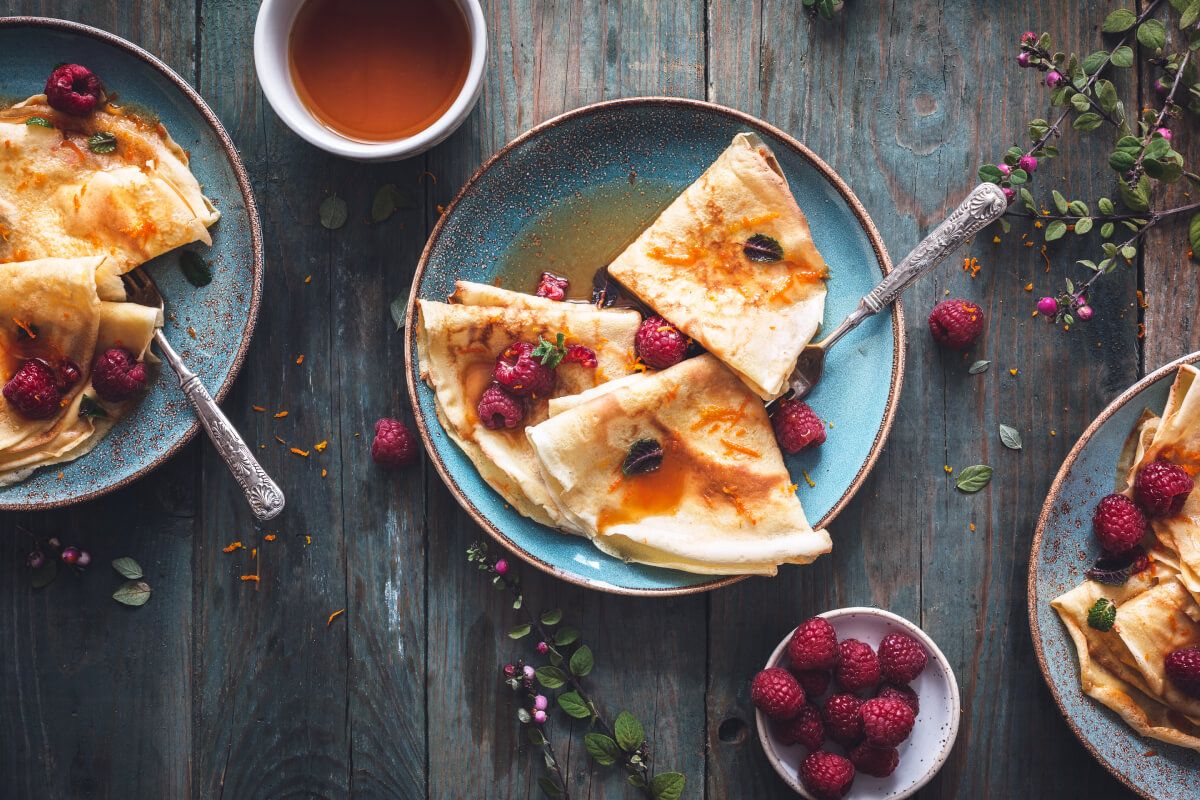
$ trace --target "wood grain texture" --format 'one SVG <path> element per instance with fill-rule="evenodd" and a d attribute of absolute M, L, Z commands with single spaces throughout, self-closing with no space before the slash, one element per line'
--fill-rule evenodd
<path fill-rule="evenodd" d="M 224 466 L 201 441 L 133 487 L 69 511 L 0 517 L 0 599 L 0 798 L 271 797 L 536 798 L 540 760 L 523 749 L 511 699 L 499 684 L 499 666 L 533 650 L 503 635 L 516 616 L 464 559 L 466 545 L 483 535 L 428 468 L 384 474 L 367 459 L 372 425 L 379 416 L 412 417 L 403 399 L 404 351 L 387 306 L 406 287 L 435 218 L 485 157 L 535 123 L 590 101 L 645 93 L 707 98 L 763 117 L 805 142 L 848 179 L 898 260 L 970 190 L 977 166 L 1022 139 L 1025 120 L 1044 114 L 1045 92 L 1011 63 L 1020 31 L 1047 29 L 1074 50 L 1094 50 L 1109 0 L 1055 0 L 1040 5 L 922 0 L 882 12 L 856 1 L 834 22 L 810 22 L 791 0 L 485 0 L 490 49 L 482 101 L 460 131 L 428 155 L 395 165 L 365 166 L 334 159 L 304 144 L 278 121 L 259 93 L 250 52 L 256 5 L 233 0 L 109 2 L 17 0 L 3 10 L 78 19 L 124 35 L 165 59 L 199 89 L 227 126 L 247 163 L 262 215 L 267 252 L 266 299 L 247 365 L 224 407 L 289 493 L 284 517 L 256 528 Z M 656 766 L 686 772 L 689 798 L 791 798 L 754 741 L 747 683 L 777 642 L 798 620 L 831 607 L 866 604 L 887 607 L 920 623 L 943 647 L 963 685 L 964 721 L 952 759 L 921 797 L 1126 797 L 1076 741 L 1041 683 L 1029 642 L 1023 590 L 1033 523 L 1056 467 L 1083 428 L 1141 369 L 1135 288 L 1147 290 L 1145 365 L 1151 367 L 1200 346 L 1192 321 L 1197 282 L 1179 229 L 1149 236 L 1142 274 L 1120 272 L 1101 283 L 1092 324 L 1064 334 L 1028 316 L 1037 295 L 1056 291 L 1084 246 L 1072 239 L 1050 246 L 1051 272 L 1037 248 L 1025 248 L 1018 227 L 995 246 L 989 233 L 972 247 L 984 268 L 972 281 L 951 262 L 908 295 L 909 364 L 897 423 L 873 475 L 833 527 L 835 552 L 815 564 L 696 597 L 654 600 L 593 593 L 521 567 L 528 605 L 561 609 L 597 654 L 597 670 L 587 679 L 608 718 L 628 708 L 652 730 Z M 985 344 L 963 357 L 938 352 L 925 330 L 925 315 L 947 292 L 983 303 L 990 324 Z M 1039 171 L 1034 186 L 1089 197 L 1110 188 L 1103 147 L 1068 133 L 1063 159 Z M 22 571 L 31 536 L 67 539 L 90 550 L 97 566 L 33 593 Z M 592 767 L 557 715 L 549 729 L 567 764 L 573 798 L 630 798 L 621 776 Z M 156 593 L 145 609 L 124 609 L 107 598 L 120 581 L 105 564 L 123 554 L 141 560 Z M 942 469 L 978 462 L 997 468 L 992 486 L 975 496 L 960 495 Z M 374 190 L 391 181 L 413 200 L 386 223 L 369 223 Z M 320 227 L 316 208 L 332 192 L 347 200 L 351 218 L 339 232 Z M 1020 454 L 1000 448 L 995 429 L 1001 421 L 1019 427 L 1027 445 Z M 248 550 L 221 552 L 235 539 L 259 550 L 259 588 L 238 578 L 256 570 Z M 975 357 L 995 362 L 981 377 L 965 374 Z M 1119 84 L 1131 109 L 1140 86 Z"/>
<path fill-rule="evenodd" d="M 585 103 L 612 97 L 666 93 L 703 97 L 703 8 L 699 3 L 595 3 L 575 2 L 494 2 L 486 4 L 490 31 L 487 78 L 479 108 L 456 135 L 429 154 L 429 170 L 438 177 L 430 208 L 444 207 L 484 158 L 531 125 Z M 516 620 L 486 581 L 465 563 L 464 551 L 471 541 L 486 536 L 463 512 L 431 471 L 427 512 L 429 547 L 429 797 L 539 797 L 540 755 L 513 756 L 522 743 L 510 698 L 499 682 L 503 663 L 532 655 L 532 641 L 512 642 L 503 633 Z M 703 780 L 705 598 L 658 601 L 611 597 L 566 584 L 529 568 L 522 569 L 527 604 L 540 609 L 560 607 L 596 653 L 598 667 L 588 679 L 610 721 L 622 708 L 632 711 L 652 729 L 658 769 L 683 771 L 689 778 L 689 796 L 698 796 Z M 621 775 L 589 765 L 577 730 L 571 749 L 565 723 L 555 720 L 548 733 L 568 763 L 571 797 L 628 797 L 631 791 Z"/>
<path fill-rule="evenodd" d="M 907 294 L 909 350 L 903 396 L 889 445 L 856 500 L 833 525 L 834 553 L 810 568 L 784 570 L 776 580 L 750 582 L 713 594 L 709 627 L 709 796 L 790 797 L 743 726 L 754 723 L 746 683 L 777 641 L 799 620 L 828 608 L 864 604 L 886 607 L 917 622 L 938 641 L 961 679 L 964 713 L 958 742 L 949 762 L 922 796 L 1062 796 L 1115 790 L 1116 783 L 1093 765 L 1059 717 L 1033 661 L 1025 617 L 1024 589 L 1031 531 L 1056 465 L 1084 426 L 1120 388 L 1137 376 L 1137 358 L 1132 327 L 1104 321 L 1064 335 L 1029 317 L 1037 293 L 1058 292 L 1061 276 L 1081 251 L 1075 241 L 1051 247 L 1052 274 L 1037 249 L 1024 247 L 1017 229 L 995 246 L 989 233 L 971 248 L 984 267 L 973 281 L 952 261 Z M 897 261 L 974 186 L 976 167 L 1024 137 L 1024 120 L 1044 114 L 1045 93 L 1012 64 L 1020 31 L 1048 29 L 1069 47 L 1092 49 L 1093 29 L 1079 22 L 1105 15 L 1105 3 L 1059 3 L 1021 18 L 992 4 L 922 3 L 896 14 L 873 14 L 855 7 L 832 23 L 811 23 L 782 2 L 709 2 L 709 96 L 761 116 L 799 137 L 843 175 L 863 201 Z M 981 302 L 989 322 L 987 337 L 966 357 L 939 352 L 924 323 L 930 308 L 949 294 Z M 1100 159 L 1102 148 L 1072 144 L 1070 158 L 1049 166 L 1034 183 L 1046 193 L 1065 175 L 1083 197 L 1095 185 L 1089 170 L 1069 168 Z M 971 497 L 957 492 L 943 466 L 959 469 L 973 463 L 992 463 L 997 474 L 990 488 Z M 1132 297 L 1135 276 L 1131 272 L 1109 281 L 1096 303 L 1104 308 Z M 1021 428 L 1028 448 L 1018 454 L 1001 448 L 995 431 L 1001 421 Z M 1059 371 L 1066 358 L 1088 365 L 1089 393 Z M 995 366 L 982 376 L 969 376 L 965 368 L 976 358 L 990 358 Z M 837 448 L 836 428 L 825 447 Z M 745 608 L 757 609 L 747 625 Z"/>

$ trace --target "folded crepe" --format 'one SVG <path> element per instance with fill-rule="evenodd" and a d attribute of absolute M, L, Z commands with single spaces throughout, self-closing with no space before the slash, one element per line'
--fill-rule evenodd
<path fill-rule="evenodd" d="M 615 380 L 576 397 L 552 401 L 552 417 L 527 429 L 542 476 L 563 516 L 586 533 L 601 550 L 624 560 L 704 574 L 775 574 L 780 563 L 808 563 L 832 548 L 827 532 L 813 530 L 804 515 L 761 400 L 712 355 L 701 355 L 659 372 Z"/>
<path fill-rule="evenodd" d="M 808 222 L 795 200 L 773 152 L 754 135 L 742 132 L 697 181 L 692 184 L 608 267 L 609 274 L 732 369 L 763 399 L 770 400 L 782 394 L 802 348 L 814 337 L 823 316 L 828 270 L 811 237 Z"/>
<path fill-rule="evenodd" d="M 147 350 L 154 331 L 162 322 L 158 309 L 130 303 L 100 301 L 97 289 L 97 271 L 106 260 L 100 256 L 71 259 L 45 259 L 29 262 L 0 264 L 0 386 L 29 358 L 40 358 L 54 364 L 66 357 L 81 369 L 81 379 L 64 394 L 61 412 L 47 421 L 24 419 L 0 394 L 0 486 L 22 481 L 38 468 L 75 459 L 92 450 L 115 423 L 138 403 L 136 399 L 114 404 L 98 398 L 90 382 L 90 370 L 96 353 L 118 346 L 128 349 L 138 358 L 148 357 Z"/>
<path fill-rule="evenodd" d="M 1052 601 L 1075 643 L 1079 658 L 1083 691 L 1115 711 L 1140 734 L 1200 751 L 1200 701 L 1179 692 L 1164 675 L 1163 666 L 1166 656 L 1176 649 L 1200 645 L 1200 492 L 1192 492 L 1178 515 L 1151 519 L 1152 534 L 1146 545 L 1152 568 L 1136 574 L 1120 587 L 1089 580 Z M 1117 488 L 1129 496 L 1137 471 L 1154 460 L 1167 460 L 1184 468 L 1194 479 L 1200 472 L 1200 388 L 1195 367 L 1187 365 L 1179 367 L 1161 418 L 1147 411 L 1141 416 L 1118 461 Z M 1116 622 L 1109 632 L 1099 631 L 1087 624 L 1088 609 L 1102 597 L 1116 604 Z"/>
<path fill-rule="evenodd" d="M 609 379 L 629 374 L 636 365 L 632 356 L 634 335 L 640 323 L 640 314 L 625 310 L 601 310 L 585 304 L 558 302 L 476 284 L 459 283 L 454 300 L 493 303 L 489 305 L 471 305 L 466 302 L 446 303 L 420 300 L 417 343 L 420 375 L 435 392 L 438 419 L 447 433 L 473 462 L 484 479 L 520 513 L 544 524 L 578 532 L 562 516 L 541 479 L 528 439 L 521 429 L 488 430 L 476 417 L 475 407 L 489 383 L 497 356 L 516 341 L 538 342 L 540 337 L 553 342 L 561 332 L 567 345 L 580 343 L 596 352 L 597 367 L 564 362 L 556 368 L 556 388 L 550 397 L 530 397 L 524 424 L 533 425 L 547 418 L 550 398 L 579 393 Z"/>
<path fill-rule="evenodd" d="M 195 240 L 211 244 L 208 229 L 220 216 L 189 169 L 189 156 L 170 136 L 161 124 L 111 104 L 84 118 L 60 114 L 51 109 L 42 94 L 0 112 L 0 262 L 17 262 L 52 257 L 108 256 L 98 275 L 102 299 L 124 299 L 117 276 L 154 257 Z M 113 149 L 91 141 L 98 134 L 111 134 Z"/>

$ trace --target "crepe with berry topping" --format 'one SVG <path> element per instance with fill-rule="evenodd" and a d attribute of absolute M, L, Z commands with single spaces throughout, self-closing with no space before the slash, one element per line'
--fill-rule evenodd
<path fill-rule="evenodd" d="M 775 574 L 780 563 L 808 563 L 832 548 L 827 531 L 812 529 L 798 499 L 761 400 L 715 358 L 707 354 L 686 360 L 665 370 L 599 387 L 578 403 L 567 397 L 548 420 L 526 430 L 544 479 L 564 513 L 606 553 L 625 560 L 702 574 Z"/>
<path fill-rule="evenodd" d="M 50 108 L 42 94 L 0 112 L 0 263 L 55 257 L 108 256 L 98 273 L 101 298 L 115 300 L 124 299 L 118 276 L 158 255 L 190 242 L 212 243 L 208 229 L 220 216 L 188 167 L 189 157 L 158 121 L 110 104 L 83 118 L 59 113 Z"/>
<path fill-rule="evenodd" d="M 79 458 L 95 447 L 112 426 L 138 403 L 136 399 L 116 404 L 102 400 L 91 386 L 90 369 L 96 353 L 118 346 L 129 350 L 138 358 L 148 358 L 148 345 L 162 318 L 158 309 L 125 302 L 100 301 L 96 285 L 97 269 L 104 258 L 52 259 L 0 265 L 0 319 L 20 320 L 20 325 L 0 326 L 0 352 L 4 357 L 0 369 L 0 384 L 5 384 L 28 359 L 38 359 L 57 368 L 67 360 L 79 369 L 78 379 L 61 393 L 60 412 L 45 420 L 27 419 L 0 394 L 0 486 L 26 479 L 35 469 Z"/>
<path fill-rule="evenodd" d="M 763 399 L 771 400 L 783 393 L 801 350 L 814 336 L 823 318 L 828 270 L 814 244 L 806 217 L 800 209 L 772 152 L 756 135 L 741 132 L 700 178 L 692 184 L 607 268 L 610 275 L 733 370 Z"/>
<path fill-rule="evenodd" d="M 1090 580 L 1052 601 L 1075 645 L 1078 654 L 1083 691 L 1117 713 L 1141 735 L 1200 751 L 1200 701 L 1180 693 L 1164 675 L 1163 661 L 1172 650 L 1200 643 L 1200 608 L 1175 577 L 1157 565 L 1130 577 L 1123 585 L 1115 586 Z M 1088 623 L 1089 611 L 1099 599 L 1108 599 L 1116 605 L 1116 616 L 1110 631 L 1100 631 Z"/>
<path fill-rule="evenodd" d="M 563 518 L 542 481 L 524 427 L 546 419 L 551 397 L 579 393 L 611 378 L 627 375 L 635 366 L 631 354 L 640 316 L 634 311 L 602 310 L 583 304 L 555 302 L 498 289 L 486 295 L 489 301 L 507 305 L 473 305 L 420 300 L 417 341 L 420 375 L 435 392 L 438 419 L 447 433 L 474 463 L 484 480 L 520 513 L 546 525 L 572 530 L 570 523 Z M 554 370 L 554 389 L 546 396 L 525 398 L 525 418 L 514 428 L 488 429 L 479 419 L 475 408 L 490 383 L 497 358 L 516 342 L 555 342 L 562 333 L 564 345 L 580 344 L 595 352 L 595 367 L 563 361 Z"/>

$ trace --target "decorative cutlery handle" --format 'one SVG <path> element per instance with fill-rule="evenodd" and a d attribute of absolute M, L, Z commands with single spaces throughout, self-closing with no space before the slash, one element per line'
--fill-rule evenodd
<path fill-rule="evenodd" d="M 984 183 L 974 188 L 962 203 L 896 267 L 873 289 L 863 298 L 862 303 L 867 314 L 875 314 L 892 303 L 919 278 L 934 268 L 965 242 L 989 224 L 1000 218 L 1007 208 L 1007 201 L 999 185 Z"/>
<path fill-rule="evenodd" d="M 285 504 L 284 494 L 257 461 L 252 452 L 195 374 L 190 371 L 159 329 L 155 334 L 155 342 L 178 377 L 182 391 L 191 403 L 214 445 L 240 486 L 256 518 L 262 521 L 270 520 L 282 512 Z"/>

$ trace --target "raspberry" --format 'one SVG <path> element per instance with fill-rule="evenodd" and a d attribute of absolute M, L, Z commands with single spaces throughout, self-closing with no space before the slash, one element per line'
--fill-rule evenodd
<path fill-rule="evenodd" d="M 484 426 L 489 429 L 512 428 L 516 427 L 523 419 L 526 411 L 523 401 L 519 398 L 512 395 L 497 383 L 492 383 L 484 392 L 479 401 L 476 409 L 478 417 Z"/>
<path fill-rule="evenodd" d="M 826 739 L 825 730 L 820 711 L 812 702 L 806 702 L 800 709 L 797 715 L 791 719 L 775 723 L 774 728 L 776 735 L 780 742 L 786 745 L 800 744 L 810 751 L 818 751 Z"/>
<path fill-rule="evenodd" d="M 878 648 L 878 656 L 882 675 L 887 680 L 895 683 L 906 684 L 914 680 L 923 670 L 927 663 L 927 655 L 922 645 L 914 639 L 904 634 L 894 633 L 884 637 Z"/>
<path fill-rule="evenodd" d="M 841 800 L 849 791 L 855 778 L 855 769 L 851 762 L 843 756 L 823 751 L 818 751 L 809 754 L 801 764 L 800 775 L 804 787 L 820 800 Z"/>
<path fill-rule="evenodd" d="M 830 670 L 836 665 L 838 657 L 838 642 L 835 630 L 828 621 L 820 617 L 814 617 L 800 624 L 793 633 L 787 648 L 787 656 L 792 667 L 798 670 Z"/>
<path fill-rule="evenodd" d="M 893 698 L 898 699 L 904 702 L 912 709 L 914 716 L 919 715 L 919 698 L 917 694 L 911 687 L 904 685 L 897 685 L 889 683 L 884 683 L 875 696 L 879 698 Z"/>
<path fill-rule="evenodd" d="M 751 698 L 754 705 L 771 719 L 784 720 L 796 716 L 805 701 L 804 692 L 794 677 L 785 669 L 776 667 L 765 669 L 756 674 L 751 684 Z"/>
<path fill-rule="evenodd" d="M 861 705 L 861 714 L 864 734 L 868 743 L 880 747 L 894 747 L 904 741 L 912 731 L 915 716 L 911 708 L 900 698 L 872 698 Z"/>
<path fill-rule="evenodd" d="M 801 400 L 787 399 L 781 402 L 771 418 L 777 441 L 782 449 L 791 455 L 811 446 L 819 446 L 826 441 L 826 431 L 824 423 L 808 405 Z"/>
<path fill-rule="evenodd" d="M 40 420 L 48 419 L 56 415 L 61 407 L 62 396 L 56 384 L 56 376 L 47 363 L 39 359 L 32 359 L 25 362 L 3 387 L 2 392 L 4 397 L 20 415 L 29 419 Z"/>
<path fill-rule="evenodd" d="M 899 763 L 899 752 L 894 748 L 882 748 L 864 742 L 849 752 L 849 759 L 858 772 L 872 776 L 882 778 L 891 775 Z"/>
<path fill-rule="evenodd" d="M 1200 647 L 1196 646 L 1174 650 L 1165 659 L 1164 664 L 1166 676 L 1180 691 L 1192 697 L 1200 698 Z"/>
<path fill-rule="evenodd" d="M 646 365 L 656 369 L 665 369 L 682 361 L 689 346 L 688 340 L 681 331 L 660 317 L 649 317 L 642 322 L 635 336 L 635 347 L 637 354 Z"/>
<path fill-rule="evenodd" d="M 381 466 L 392 468 L 405 467 L 416 462 L 418 455 L 417 439 L 403 421 L 391 418 L 380 418 L 375 425 L 375 436 L 371 448 L 371 456 L 375 463 Z"/>
<path fill-rule="evenodd" d="M 845 747 L 854 746 L 862 737 L 861 700 L 853 694 L 844 693 L 831 696 L 826 702 L 822 710 L 822 717 L 828 736 Z"/>
<path fill-rule="evenodd" d="M 79 366 L 74 362 L 69 359 L 64 358 L 60 359 L 56 367 L 56 385 L 60 392 L 66 392 L 78 382 L 82 376 Z"/>
<path fill-rule="evenodd" d="M 804 690 L 807 697 L 813 699 L 824 695 L 828 689 L 831 682 L 831 674 L 825 670 L 798 670 L 792 669 L 793 674 Z"/>
<path fill-rule="evenodd" d="M 1123 495 L 1112 494 L 1103 498 L 1097 505 L 1093 519 L 1093 530 L 1103 549 L 1112 554 L 1119 554 L 1128 551 L 1137 545 L 1145 534 L 1147 527 L 1147 521 L 1141 510 L 1133 502 Z"/>
<path fill-rule="evenodd" d="M 144 364 L 136 360 L 131 352 L 123 348 L 112 348 L 98 356 L 93 364 L 92 373 L 93 387 L 101 398 L 110 402 L 120 402 L 130 399 L 145 390 L 148 380 L 146 368 Z"/>
<path fill-rule="evenodd" d="M 555 374 L 552 368 L 543 364 L 532 355 L 536 345 L 523 341 L 518 341 L 509 346 L 496 361 L 493 376 L 496 382 L 514 396 L 547 395 L 553 390 L 555 383 Z"/>
<path fill-rule="evenodd" d="M 835 676 L 839 684 L 848 691 L 855 692 L 875 687 L 880 682 L 881 672 L 879 660 L 870 646 L 856 639 L 848 639 L 841 642 L 839 646 L 840 662 L 835 672 Z"/>
<path fill-rule="evenodd" d="M 536 291 L 536 296 L 547 298 L 556 301 L 564 301 L 569 285 L 568 279 L 550 272 L 543 272 L 540 279 L 539 285 Z"/>
<path fill-rule="evenodd" d="M 1134 485 L 1134 498 L 1148 516 L 1155 517 L 1164 517 L 1178 514 L 1194 486 L 1192 478 L 1180 467 L 1167 461 L 1156 461 L 1144 466 L 1137 474 Z"/>
<path fill-rule="evenodd" d="M 597 356 L 594 351 L 587 347 L 577 344 L 567 345 L 566 354 L 563 359 L 563 363 L 577 363 L 588 368 L 595 368 L 598 364 Z"/>
<path fill-rule="evenodd" d="M 88 116 L 103 97 L 104 93 L 102 84 L 99 78 L 87 68 L 77 64 L 64 64 L 52 70 L 44 89 L 49 105 L 57 111 L 76 116 Z"/>
<path fill-rule="evenodd" d="M 931 312 L 928 319 L 929 327 L 934 339 L 943 346 L 955 349 L 965 349 L 974 344 L 981 334 L 984 326 L 984 317 L 981 308 L 973 302 L 961 299 L 950 299 L 940 302 Z"/>

